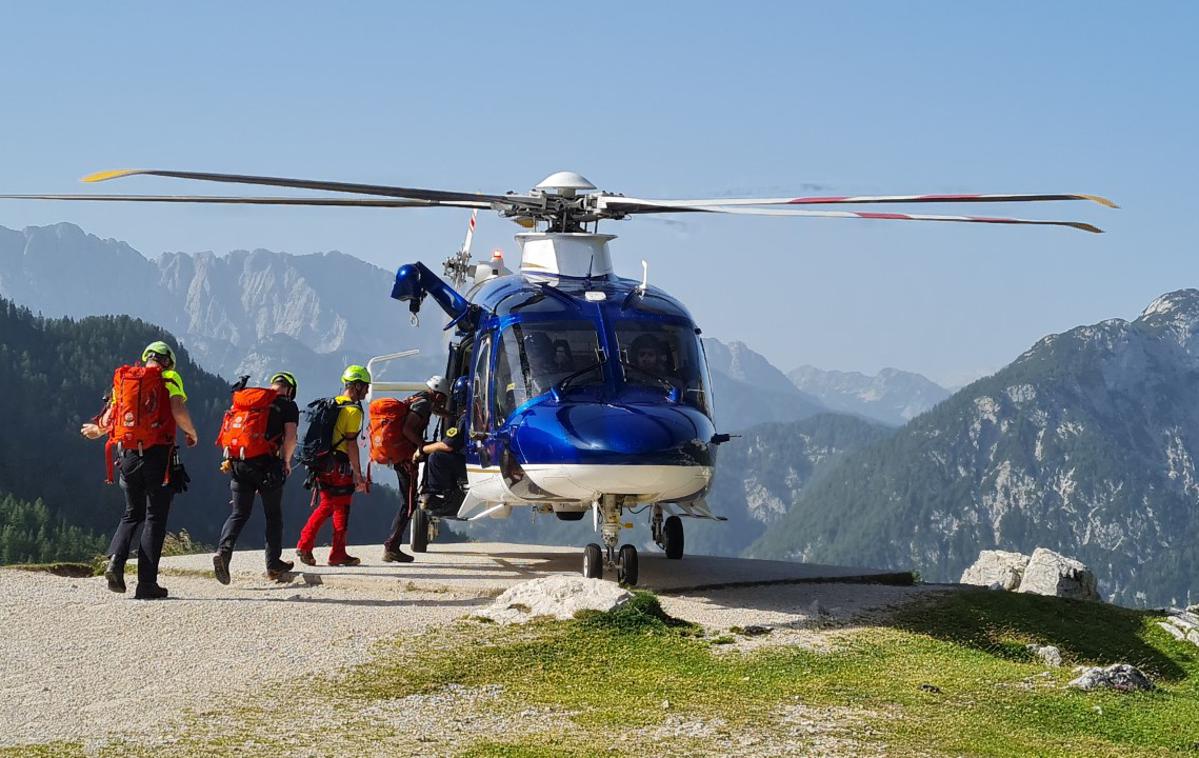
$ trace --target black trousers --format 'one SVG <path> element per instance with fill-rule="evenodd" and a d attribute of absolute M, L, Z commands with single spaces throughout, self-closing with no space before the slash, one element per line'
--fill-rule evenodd
<path fill-rule="evenodd" d="M 143 527 L 137 549 L 138 583 L 150 586 L 157 584 L 158 568 L 166 532 L 166 522 L 174 492 L 163 484 L 170 457 L 170 447 L 164 445 L 147 448 L 142 455 L 126 451 L 119 460 L 120 477 L 119 482 L 126 498 L 126 508 L 111 541 L 108 553 L 123 565 L 128 558 L 134 537 L 139 527 Z"/>
<path fill-rule="evenodd" d="M 239 535 L 251 516 L 255 495 L 261 495 L 265 520 L 265 551 L 266 566 L 269 571 L 280 563 L 282 551 L 282 505 L 284 477 L 282 463 L 277 457 L 266 461 L 234 461 L 230 485 L 231 493 L 231 512 L 223 526 L 218 544 L 218 551 L 223 554 L 232 554 Z"/>
<path fill-rule="evenodd" d="M 460 487 L 460 481 L 466 478 L 465 456 L 459 453 L 436 452 L 431 454 L 426 462 L 426 489 L 429 493 L 445 497 L 456 493 Z"/>
<path fill-rule="evenodd" d="M 405 465 L 394 466 L 397 475 L 399 498 L 399 503 L 396 514 L 393 520 L 390 535 L 384 543 L 385 549 L 394 550 L 402 546 L 404 539 L 404 534 L 409 522 L 414 504 L 411 500 L 410 495 L 414 494 L 413 489 L 415 474 L 414 470 Z"/>

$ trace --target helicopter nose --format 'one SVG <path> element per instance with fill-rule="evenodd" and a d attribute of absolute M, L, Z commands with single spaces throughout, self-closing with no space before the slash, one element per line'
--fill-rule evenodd
<path fill-rule="evenodd" d="M 604 403 L 570 403 L 561 405 L 536 406 L 526 409 L 514 426 L 511 447 L 522 464 L 555 463 L 574 463 L 616 465 L 712 465 L 712 448 L 710 441 L 715 433 L 711 419 L 698 411 L 686 406 L 621 405 Z"/>

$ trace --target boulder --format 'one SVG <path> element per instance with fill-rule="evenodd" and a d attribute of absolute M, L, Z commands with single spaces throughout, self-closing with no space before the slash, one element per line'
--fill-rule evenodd
<path fill-rule="evenodd" d="M 1095 575 L 1082 563 L 1044 548 L 1037 548 L 1033 553 L 1025 568 L 1017 591 L 1021 592 L 1075 599 L 1100 600 Z"/>
<path fill-rule="evenodd" d="M 553 575 L 518 584 L 505 591 L 490 606 L 475 614 L 502 624 L 523 623 L 538 617 L 546 616 L 564 620 L 573 618 L 577 612 L 583 610 L 610 611 L 624 604 L 633 597 L 632 593 L 611 582 L 574 575 Z"/>
<path fill-rule="evenodd" d="M 1062 666 L 1062 657 L 1059 648 L 1051 645 L 1043 646 L 1035 644 L 1030 644 L 1026 647 L 1047 666 L 1058 667 Z"/>
<path fill-rule="evenodd" d="M 1081 672 L 1079 676 L 1070 682 L 1067 686 L 1087 691 L 1091 691 L 1099 689 L 1110 689 L 1122 692 L 1129 692 L 1155 689 L 1153 683 L 1137 668 L 1129 664 L 1115 664 L 1107 667 L 1080 667 Z"/>
<path fill-rule="evenodd" d="M 983 550 L 976 561 L 961 576 L 960 583 L 989 587 L 994 589 L 1015 590 L 1020 584 L 1030 557 L 1020 553 L 997 550 Z"/>
<path fill-rule="evenodd" d="M 1184 610 L 1172 608 L 1167 611 L 1166 621 L 1159 622 L 1159 626 L 1180 641 L 1188 641 L 1199 646 L 1199 615 L 1192 610 Z"/>

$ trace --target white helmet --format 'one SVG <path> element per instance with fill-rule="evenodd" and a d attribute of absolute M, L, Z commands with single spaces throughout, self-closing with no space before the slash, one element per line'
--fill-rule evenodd
<path fill-rule="evenodd" d="M 447 380 L 441 375 L 434 375 L 427 380 L 426 385 L 430 390 L 441 394 L 448 397 L 449 387 Z"/>

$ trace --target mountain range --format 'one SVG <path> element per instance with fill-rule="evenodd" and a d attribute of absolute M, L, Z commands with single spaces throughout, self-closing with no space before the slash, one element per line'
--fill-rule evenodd
<path fill-rule="evenodd" d="M 788 379 L 801 391 L 814 398 L 830 410 L 860 416 L 896 426 L 901 426 L 950 396 L 951 392 L 921 375 L 892 368 L 884 368 L 876 375 L 870 376 L 857 372 L 829 371 L 806 365 L 795 369 L 787 374 Z"/>
<path fill-rule="evenodd" d="M 301 398 L 315 397 L 335 389 L 341 369 L 349 363 L 364 363 L 372 356 L 417 347 L 420 355 L 389 367 L 391 377 L 409 378 L 443 371 L 445 346 L 440 319 L 429 314 L 414 328 L 404 307 L 388 297 L 393 273 L 339 252 L 298 255 L 261 250 L 232 252 L 226 255 L 170 252 L 150 259 L 123 242 L 101 239 L 67 223 L 16 230 L 0 227 L 0 294 L 47 316 L 129 315 L 164 328 L 174 334 L 203 368 L 228 379 L 246 374 L 259 383 L 284 366 L 302 379 Z M 738 431 L 766 421 L 799 420 L 836 406 L 835 393 L 826 392 L 820 399 L 798 387 L 768 361 L 742 343 L 705 339 L 717 402 L 717 422 L 722 431 Z M 858 415 L 877 419 L 868 408 Z M 912 406 L 918 399 L 895 400 Z"/>
<path fill-rule="evenodd" d="M 802 367 L 786 375 L 743 343 L 704 339 L 716 396 L 718 429 L 743 435 L 722 448 L 709 504 L 731 520 L 724 524 L 689 523 L 688 550 L 917 569 L 928 579 L 955 580 L 982 548 L 1028 551 L 1043 546 L 1078 557 L 1095 569 L 1106 597 L 1135 606 L 1191 602 L 1199 567 L 1199 290 L 1181 290 L 1163 295 L 1132 321 L 1113 319 L 1043 338 L 1001 371 L 951 395 L 919 375 L 886 369 L 874 377 Z M 5 386 L 13 397 L 103 387 L 113 364 L 164 328 L 177 333 L 196 376 L 250 374 L 258 380 L 282 365 L 301 375 L 302 388 L 316 395 L 333 389 L 342 364 L 406 347 L 420 347 L 425 363 L 410 363 L 403 373 L 438 370 L 444 348 L 437 318 L 411 329 L 404 309 L 386 297 L 391 273 L 337 252 L 298 256 L 265 251 L 144 256 L 123 243 L 89 236 L 69 223 L 17 231 L 0 228 L 0 293 L 47 315 L 130 314 L 151 322 L 87 320 L 78 334 L 65 321 L 44 327 L 47 353 L 13 346 L 17 328 L 6 324 L 0 348 L 12 374 Z M 55 528 L 100 531 L 113 519 L 111 493 L 95 501 L 107 514 L 97 519 L 67 503 L 88 502 L 84 492 L 33 474 L 26 445 L 5 447 L 0 496 L 20 499 L 4 512 L 34 514 L 40 497 L 55 519 L 67 511 L 77 518 Z M 591 539 L 586 527 L 541 518 L 535 530 L 519 517 L 508 522 L 473 524 L 470 534 L 544 541 Z M 97 400 L 89 395 L 79 404 L 57 408 L 51 423 L 65 462 L 83 454 L 72 428 Z M 197 391 L 214 415 L 221 409 L 224 379 L 197 379 Z M 106 349 L 87 355 L 88 375 L 82 379 L 73 365 L 82 339 Z M 210 536 L 218 516 L 200 512 L 179 517 Z M 46 380 L 68 372 L 73 379 L 60 387 Z M 206 483 L 204 500 L 222 497 Z M 23 327 L 29 345 L 37 330 Z"/>
<path fill-rule="evenodd" d="M 439 322 L 431 317 L 415 328 L 409 325 L 407 312 L 388 296 L 393 275 L 380 268 L 339 252 L 293 255 L 262 250 L 232 252 L 227 255 L 170 253 L 149 259 L 123 242 L 97 238 L 68 223 L 16 231 L 0 227 L 0 293 L 47 316 L 130 315 L 171 331 L 205 369 L 227 378 L 248 374 L 259 383 L 283 365 L 299 376 L 319 381 L 301 387 L 302 393 L 321 394 L 336 389 L 340 372 L 347 363 L 364 363 L 370 356 L 416 347 L 422 353 L 402 370 L 426 375 L 444 367 L 444 350 Z"/>
<path fill-rule="evenodd" d="M 928 579 L 955 580 L 984 548 L 1027 552 L 1040 545 L 1077 557 L 1096 571 L 1103 595 L 1131 606 L 1194 603 L 1199 564 L 1199 477 L 1194 466 L 1199 454 L 1199 290 L 1189 289 L 1163 294 L 1132 321 L 1113 319 L 1045 337 L 998 373 L 969 385 L 880 443 L 845 455 L 834 468 L 795 497 L 784 518 L 748 550 L 751 555 L 822 561 L 854 561 L 883 566 L 915 566 Z"/>

